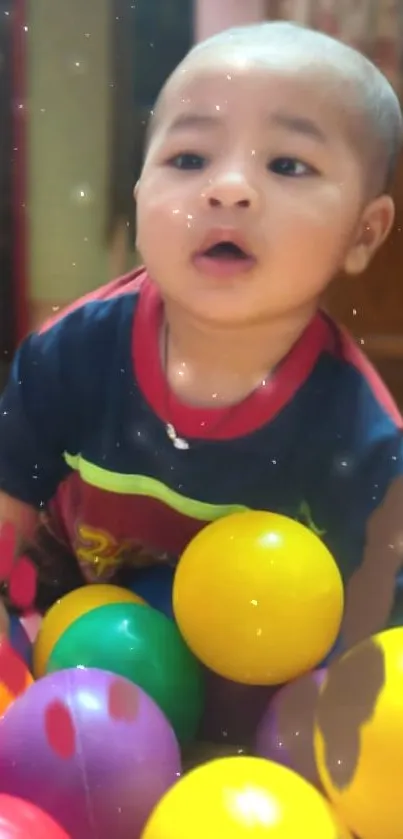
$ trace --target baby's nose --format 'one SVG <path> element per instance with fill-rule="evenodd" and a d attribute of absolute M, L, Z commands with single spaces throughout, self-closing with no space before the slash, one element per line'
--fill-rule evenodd
<path fill-rule="evenodd" d="M 234 173 L 229 173 L 226 175 L 212 179 L 203 194 L 204 199 L 210 207 L 218 207 L 229 208 L 236 207 L 248 209 L 256 207 L 258 203 L 258 194 L 257 190 L 244 176 Z"/>

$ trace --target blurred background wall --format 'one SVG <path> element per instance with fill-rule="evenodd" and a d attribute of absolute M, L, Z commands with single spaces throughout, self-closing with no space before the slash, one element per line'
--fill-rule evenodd
<path fill-rule="evenodd" d="M 150 110 L 163 82 L 194 41 L 232 25 L 268 19 L 292 19 L 328 32 L 364 51 L 383 69 L 398 92 L 402 93 L 403 41 L 403 3 L 396 0 L 182 0 L 45 0 L 0 0 L 0 115 L 2 126 L 0 149 L 0 361 L 7 362 L 19 337 L 17 316 L 25 307 L 26 317 L 20 316 L 18 322 L 32 328 L 55 310 L 136 264 L 134 244 L 135 218 L 132 189 L 141 167 L 144 134 Z M 342 278 L 331 288 L 325 305 L 351 329 L 378 367 L 403 405 L 403 246 L 403 170 L 401 166 L 395 185 L 397 218 L 393 235 L 365 276 L 353 281 Z"/>

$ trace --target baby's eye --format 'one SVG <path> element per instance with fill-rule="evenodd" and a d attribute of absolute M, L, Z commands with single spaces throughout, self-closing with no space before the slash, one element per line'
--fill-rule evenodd
<path fill-rule="evenodd" d="M 278 175 L 285 177 L 295 178 L 318 174 L 318 172 L 311 166 L 298 159 L 290 157 L 278 157 L 271 161 L 268 165 L 269 170 Z"/>
<path fill-rule="evenodd" d="M 203 168 L 207 160 L 203 156 L 193 153 L 182 153 L 173 157 L 168 161 L 168 165 L 174 168 L 181 170 L 199 170 Z"/>

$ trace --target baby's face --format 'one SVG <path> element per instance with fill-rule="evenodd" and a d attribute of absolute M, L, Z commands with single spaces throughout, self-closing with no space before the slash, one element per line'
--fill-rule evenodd
<path fill-rule="evenodd" d="M 349 135 L 342 89 L 322 72 L 296 60 L 294 68 L 248 56 L 241 60 L 230 51 L 217 55 L 209 50 L 188 60 L 170 82 L 158 110 L 156 124 L 137 191 L 138 246 L 150 274 L 165 295 L 199 318 L 235 325 L 269 317 L 279 317 L 299 309 L 315 309 L 317 299 L 335 273 L 342 267 L 357 230 L 363 204 L 363 170 Z M 242 254 L 228 247 L 210 248 L 225 239 L 242 249 Z"/>

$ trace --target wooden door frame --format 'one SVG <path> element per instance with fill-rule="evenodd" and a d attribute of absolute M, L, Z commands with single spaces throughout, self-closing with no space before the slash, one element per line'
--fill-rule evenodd
<path fill-rule="evenodd" d="M 27 80 L 28 0 L 13 0 L 11 13 L 12 17 L 13 95 L 14 152 L 12 161 L 13 171 L 13 277 L 14 309 L 16 321 L 16 338 L 18 343 L 27 334 L 29 327 L 29 271 L 27 205 L 27 127 L 28 113 L 27 102 Z"/>

